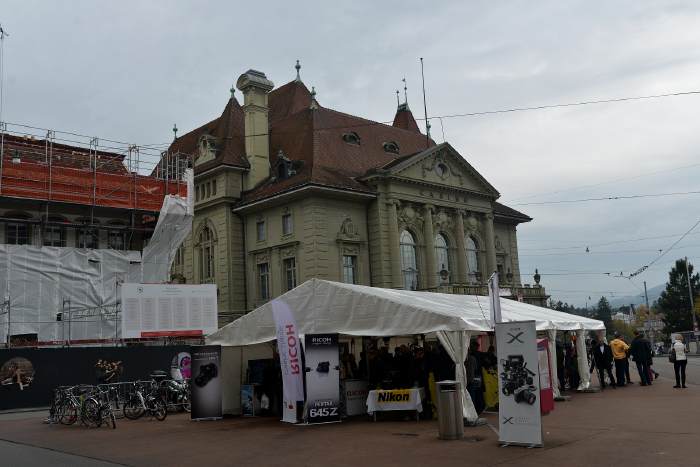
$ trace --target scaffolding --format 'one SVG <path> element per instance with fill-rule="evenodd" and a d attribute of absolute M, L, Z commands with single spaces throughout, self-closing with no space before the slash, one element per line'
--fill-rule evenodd
<path fill-rule="evenodd" d="M 186 185 L 183 179 L 185 169 L 192 166 L 189 155 L 161 153 L 157 157 L 157 162 L 144 160 L 142 148 L 131 144 L 123 148 L 111 146 L 101 146 L 99 138 L 91 138 L 86 145 L 84 141 L 65 140 L 76 144 L 69 145 L 57 141 L 56 131 L 46 130 L 45 136 L 40 139 L 35 136 L 9 131 L 8 124 L 0 122 L 0 196 L 44 201 L 48 203 L 59 202 L 99 207 L 118 208 L 157 213 L 161 207 L 163 198 L 169 194 L 186 196 Z M 122 152 L 110 152 L 106 149 L 118 149 Z M 149 148 L 151 159 L 153 149 Z"/>

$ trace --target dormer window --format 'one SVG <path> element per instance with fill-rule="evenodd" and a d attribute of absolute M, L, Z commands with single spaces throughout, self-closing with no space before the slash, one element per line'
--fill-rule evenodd
<path fill-rule="evenodd" d="M 360 138 L 358 134 L 354 132 L 350 132 L 348 133 L 344 133 L 342 136 L 343 141 L 344 141 L 349 144 L 358 145 L 359 147 L 360 143 Z"/>
<path fill-rule="evenodd" d="M 285 156 L 282 150 L 279 150 L 277 157 L 277 161 L 273 168 L 274 180 L 279 181 L 284 180 L 296 174 L 296 170 L 294 164 L 295 163 Z"/>
<path fill-rule="evenodd" d="M 195 163 L 199 164 L 213 159 L 216 157 L 217 149 L 217 145 L 216 138 L 210 135 L 205 134 L 200 137 L 199 142 L 199 153 Z"/>
<path fill-rule="evenodd" d="M 393 141 L 389 141 L 391 142 L 386 142 L 383 144 L 383 148 L 385 152 L 395 154 L 399 154 L 399 147 L 397 143 Z"/>

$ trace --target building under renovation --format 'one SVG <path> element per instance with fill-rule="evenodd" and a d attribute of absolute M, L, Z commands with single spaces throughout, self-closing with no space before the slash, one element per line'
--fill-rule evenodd
<path fill-rule="evenodd" d="M 1 342 L 10 339 L 12 345 L 44 345 L 70 343 L 102 342 L 118 337 L 118 284 L 127 281 L 142 281 L 143 275 L 142 252 L 153 235 L 166 194 L 186 195 L 186 185 L 183 180 L 186 165 L 153 174 L 136 147 L 125 147 L 123 151 L 103 151 L 95 138 L 85 145 L 70 145 L 59 143 L 51 131 L 42 139 L 5 130 L 0 133 L 0 300 L 2 304 L 0 315 Z M 180 155 L 176 163 L 187 163 Z"/>

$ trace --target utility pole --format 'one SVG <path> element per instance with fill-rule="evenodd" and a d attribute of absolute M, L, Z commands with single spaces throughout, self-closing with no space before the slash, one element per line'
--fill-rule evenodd
<path fill-rule="evenodd" d="M 694 302 L 690 276 L 687 255 L 685 258 L 686 273 L 687 275 L 688 289 L 690 301 L 690 306 L 694 333 L 698 333 L 699 330 L 697 320 L 694 309 Z"/>
<path fill-rule="evenodd" d="M 652 320 L 651 310 L 649 306 L 649 303 L 647 289 L 647 284 L 644 280 L 644 295 L 647 311 L 647 317 L 648 329 L 651 340 L 652 349 L 654 349 L 655 344 L 654 339 L 655 330 L 653 329 L 655 320 Z"/>

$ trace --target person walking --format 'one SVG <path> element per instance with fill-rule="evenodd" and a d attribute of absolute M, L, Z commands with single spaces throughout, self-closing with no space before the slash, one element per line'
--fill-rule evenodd
<path fill-rule="evenodd" d="M 686 383 L 686 373 L 687 357 L 685 351 L 685 347 L 682 336 L 678 334 L 672 347 L 670 353 L 671 357 L 669 358 L 673 359 L 674 369 L 676 384 L 673 388 L 687 388 Z"/>
<path fill-rule="evenodd" d="M 635 336 L 630 347 L 630 353 L 639 373 L 642 386 L 647 386 L 652 384 L 649 375 L 649 363 L 652 358 L 651 346 L 649 342 L 640 331 L 634 331 Z"/>
<path fill-rule="evenodd" d="M 598 343 L 593 345 L 592 352 L 593 357 L 592 360 L 592 365 L 590 371 L 592 372 L 597 367 L 601 390 L 606 387 L 604 372 L 607 372 L 612 387 L 616 389 L 616 382 L 612 372 L 613 360 L 614 360 L 611 348 L 602 338 Z"/>
<path fill-rule="evenodd" d="M 629 346 L 622 339 L 619 331 L 614 331 L 614 339 L 610 342 L 610 346 L 614 360 L 615 370 L 616 372 L 617 386 L 623 387 L 631 381 L 627 380 L 626 382 L 626 374 L 629 374 L 628 368 L 627 351 L 629 350 Z"/>

